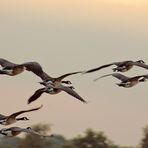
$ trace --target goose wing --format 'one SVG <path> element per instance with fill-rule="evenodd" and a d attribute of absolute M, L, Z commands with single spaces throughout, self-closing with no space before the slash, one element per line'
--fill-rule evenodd
<path fill-rule="evenodd" d="M 19 115 L 24 113 L 27 112 L 35 111 L 40 109 L 44 106 L 42 105 L 39 107 L 37 107 L 32 109 L 20 111 L 12 114 L 7 118 L 14 118 Z"/>
<path fill-rule="evenodd" d="M 138 76 L 133 77 L 130 79 L 135 79 L 144 78 L 148 79 L 148 75 L 140 75 Z"/>
<path fill-rule="evenodd" d="M 3 67 L 11 67 L 12 68 L 18 64 L 16 64 L 2 58 L 0 58 L 0 65 Z"/>
<path fill-rule="evenodd" d="M 94 72 L 99 70 L 110 66 L 114 64 L 112 63 L 110 64 L 102 65 L 102 66 L 88 70 L 83 72 L 85 75 L 85 73 L 89 73 Z"/>
<path fill-rule="evenodd" d="M 148 75 L 143 75 L 144 78 L 148 79 Z"/>
<path fill-rule="evenodd" d="M 64 91 L 70 95 L 83 102 L 83 103 L 87 103 L 79 94 L 72 89 L 68 87 L 61 85 L 58 87 L 56 88 Z"/>
<path fill-rule="evenodd" d="M 18 131 L 18 132 L 22 130 L 22 128 L 18 127 L 11 127 L 4 130 L 7 131 Z"/>
<path fill-rule="evenodd" d="M 88 70 L 89 71 L 84 71 L 83 74 L 88 73 L 94 72 L 102 69 L 110 66 L 114 65 L 118 66 L 125 63 L 126 62 L 130 62 L 128 61 L 123 61 L 121 62 L 115 62 L 108 64 L 106 64 L 96 68 Z"/>
<path fill-rule="evenodd" d="M 2 128 L 0 131 L 0 133 L 7 131 L 11 131 L 14 132 L 12 131 L 17 132 L 21 132 L 22 128 L 18 127 L 12 127 L 8 128 Z"/>
<path fill-rule="evenodd" d="M 34 101 L 38 99 L 45 91 L 44 92 L 45 88 L 41 88 L 41 89 L 36 90 L 34 94 L 28 99 L 28 104 L 29 104 Z"/>
<path fill-rule="evenodd" d="M 3 120 L 7 118 L 7 116 L 0 114 L 0 120 Z"/>
<path fill-rule="evenodd" d="M 112 76 L 122 81 L 127 81 L 129 78 L 126 76 L 122 74 L 118 73 L 112 73 L 114 74 L 110 74 L 104 75 L 94 80 L 95 81 L 101 78 L 109 76 Z"/>
<path fill-rule="evenodd" d="M 55 79 L 58 79 L 60 81 L 66 77 L 72 75 L 80 73 L 82 73 L 82 71 L 76 71 L 78 72 L 73 72 L 65 74 Z"/>
<path fill-rule="evenodd" d="M 27 71 L 31 71 L 32 72 L 36 75 L 40 77 L 43 81 L 45 81 L 49 79 L 51 79 L 51 78 L 48 74 L 44 72 L 42 66 L 37 62 L 28 62 L 21 64 L 16 67 L 22 66 L 25 67 Z"/>
<path fill-rule="evenodd" d="M 135 62 L 133 62 L 133 65 L 138 66 L 143 68 L 148 69 L 148 65 L 143 63 Z"/>

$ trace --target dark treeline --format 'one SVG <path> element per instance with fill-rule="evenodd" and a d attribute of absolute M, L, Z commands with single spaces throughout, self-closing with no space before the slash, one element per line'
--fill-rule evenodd
<path fill-rule="evenodd" d="M 95 131 L 91 129 L 87 129 L 82 135 L 79 135 L 71 139 L 67 139 L 62 135 L 55 134 L 53 137 L 43 137 L 34 135 L 26 134 L 25 134 L 24 138 L 14 137 L 15 138 L 7 137 L 1 137 L 0 140 L 0 148 L 148 148 L 148 126 L 143 129 L 143 136 L 139 141 L 139 145 L 135 146 L 137 147 L 127 146 L 120 146 L 115 144 L 109 139 L 108 139 L 106 135 L 102 132 Z M 45 124 L 39 124 L 32 126 L 32 128 L 42 134 L 46 135 L 50 135 L 50 126 Z"/>

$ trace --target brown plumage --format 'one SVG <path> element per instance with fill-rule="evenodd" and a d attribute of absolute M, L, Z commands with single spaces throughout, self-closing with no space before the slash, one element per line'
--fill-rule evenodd
<path fill-rule="evenodd" d="M 16 68 L 21 67 L 25 67 L 26 70 L 29 71 L 33 72 L 35 75 L 39 76 L 42 80 L 46 82 L 47 81 L 53 81 L 51 82 L 59 81 L 57 82 L 63 81 L 61 80 L 68 76 L 80 73 L 82 73 L 82 71 L 73 72 L 65 74 L 56 78 L 54 78 L 50 76 L 46 73 L 44 72 L 42 67 L 39 63 L 35 62 L 27 62 L 16 66 L 14 67 Z"/>
<path fill-rule="evenodd" d="M 42 108 L 44 106 L 42 105 L 39 107 L 38 107 L 31 109 L 20 111 L 12 114 L 8 116 L 7 116 L 0 114 L 0 124 L 5 125 L 9 125 L 14 123 L 20 120 L 30 120 L 26 117 L 16 118 L 17 116 L 24 113 L 38 110 Z"/>
<path fill-rule="evenodd" d="M 83 102 L 86 102 L 83 98 L 76 93 L 73 89 L 72 90 L 70 85 L 70 87 L 64 86 L 63 87 L 62 83 L 71 84 L 71 82 L 69 81 L 63 81 L 64 78 L 69 76 L 72 75 L 80 73 L 82 73 L 82 71 L 73 72 L 69 73 L 67 73 L 58 77 L 54 78 L 50 76 L 46 73 L 43 70 L 40 64 L 36 62 L 28 62 L 20 65 L 18 65 L 15 67 L 23 66 L 27 69 L 26 70 L 33 72 L 35 74 L 41 78 L 44 81 L 39 83 L 42 84 L 46 87 L 44 88 L 38 89 L 28 100 L 28 104 L 34 101 L 40 97 L 43 93 L 56 94 L 62 92 L 60 91 L 64 91 L 76 98 Z M 51 90 L 52 88 L 52 92 Z"/>
<path fill-rule="evenodd" d="M 21 73 L 25 70 L 32 72 L 36 75 L 40 77 L 42 80 L 46 82 L 47 81 L 58 82 L 62 82 L 62 78 L 63 79 L 68 76 L 80 73 L 82 73 L 82 71 L 73 72 L 65 74 L 56 78 L 53 78 L 46 73 L 44 72 L 42 67 L 39 63 L 34 61 L 32 62 L 26 62 L 22 64 L 16 64 L 2 58 L 0 58 L 0 64 L 2 67 L 1 71 L 0 69 L 0 74 L 4 74 L 6 75 L 13 76 L 17 75 Z M 65 83 L 69 84 L 71 82 L 67 81 L 63 81 L 63 83 Z"/>
<path fill-rule="evenodd" d="M 4 128 L 0 130 L 0 134 L 1 134 L 8 137 L 14 137 L 18 135 L 23 132 L 26 133 L 27 133 L 39 136 L 46 137 L 51 137 L 54 135 L 43 135 L 35 131 L 30 127 L 25 128 L 15 127 L 12 127 L 8 128 Z"/>
<path fill-rule="evenodd" d="M 15 67 L 19 65 L 17 64 L 16 64 L 2 58 L 0 58 L 0 64 L 2 67 L 1 71 L 0 69 L 0 74 L 9 75 L 10 76 L 14 76 L 19 74 L 23 72 L 25 69 L 24 67 Z"/>
<path fill-rule="evenodd" d="M 132 87 L 140 82 L 144 82 L 148 79 L 148 75 L 141 75 L 132 77 L 128 77 L 122 74 L 118 73 L 112 73 L 114 74 L 110 74 L 104 75 L 94 80 L 95 81 L 101 78 L 109 76 L 112 76 L 122 81 L 120 82 L 122 83 L 120 83 L 116 85 L 121 86 L 127 88 Z"/>
<path fill-rule="evenodd" d="M 64 91 L 70 95 L 83 102 L 83 103 L 87 103 L 81 96 L 70 87 L 64 86 L 60 84 L 61 85 L 59 85 L 56 87 L 53 86 L 41 88 L 36 91 L 35 92 L 28 100 L 28 104 L 29 104 L 34 101 L 38 99 L 43 93 L 53 94 L 57 94 L 61 92 L 62 91 Z"/>

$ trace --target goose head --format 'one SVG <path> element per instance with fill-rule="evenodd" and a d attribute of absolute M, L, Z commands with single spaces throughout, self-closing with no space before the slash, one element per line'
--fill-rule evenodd
<path fill-rule="evenodd" d="M 141 78 L 140 77 L 138 81 L 140 82 L 144 82 L 148 80 L 147 79 L 143 77 L 142 77 Z"/>
<path fill-rule="evenodd" d="M 146 63 L 142 60 L 139 60 L 135 62 L 142 63 Z"/>
<path fill-rule="evenodd" d="M 21 117 L 23 118 L 18 118 L 15 120 L 21 120 L 25 121 L 30 120 L 26 117 Z"/>
<path fill-rule="evenodd" d="M 68 84 L 72 84 L 72 82 L 68 80 L 69 81 L 62 81 L 62 83 Z"/>
<path fill-rule="evenodd" d="M 32 128 L 30 127 L 28 127 L 25 129 L 32 130 Z"/>

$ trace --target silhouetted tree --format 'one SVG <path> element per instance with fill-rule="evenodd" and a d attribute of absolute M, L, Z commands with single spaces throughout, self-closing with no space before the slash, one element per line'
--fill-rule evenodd
<path fill-rule="evenodd" d="M 15 137 L 11 138 L 0 138 L 0 148 L 133 148 L 131 147 L 123 147 L 115 145 L 105 136 L 103 132 L 96 132 L 91 129 L 87 129 L 82 137 L 82 135 L 77 136 L 74 138 L 68 140 L 62 135 L 54 134 L 54 136 L 52 137 L 44 137 L 36 135 L 27 134 L 26 133 L 24 138 L 19 138 Z M 46 124 L 39 124 L 32 126 L 33 129 L 41 134 L 46 135 L 50 135 L 49 130 L 50 132 L 50 126 Z M 148 128 L 147 126 L 144 130 L 144 137 L 142 140 L 141 144 L 141 148 L 148 148 Z"/>
<path fill-rule="evenodd" d="M 0 148 L 18 148 L 18 146 L 21 140 L 21 138 L 13 137 L 14 138 L 10 137 L 2 137 L 4 138 L 0 138 Z"/>
<path fill-rule="evenodd" d="M 144 135 L 141 141 L 141 145 L 140 143 L 141 148 L 148 148 L 148 127 L 147 125 L 144 129 L 143 127 L 143 131 L 144 133 L 143 132 Z"/>
<path fill-rule="evenodd" d="M 84 136 L 79 136 L 73 139 L 73 143 L 76 148 L 120 148 L 116 146 L 111 143 L 102 132 L 98 132 L 98 133 L 93 131 L 92 129 L 87 129 Z"/>

